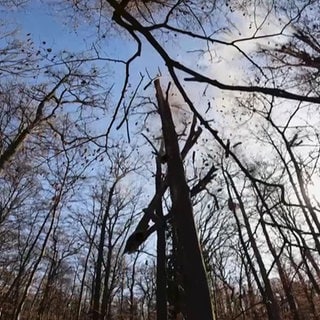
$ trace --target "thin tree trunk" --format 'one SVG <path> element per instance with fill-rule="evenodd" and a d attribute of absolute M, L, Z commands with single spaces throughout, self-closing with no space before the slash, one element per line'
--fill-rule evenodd
<path fill-rule="evenodd" d="M 166 263 L 166 246 L 165 229 L 165 225 L 162 207 L 162 203 L 160 200 L 156 208 L 156 213 L 160 220 L 161 224 L 157 230 L 157 262 L 156 285 L 156 292 L 157 320 L 167 320 L 167 286 Z M 161 162 L 158 156 L 156 162 L 156 193 L 160 192 L 162 182 L 161 175 L 162 177 Z"/>
<path fill-rule="evenodd" d="M 274 295 L 272 288 L 265 265 L 264 264 L 262 256 L 255 240 L 251 225 L 242 201 L 241 197 L 237 190 L 233 180 L 232 180 L 231 176 L 227 173 L 228 178 L 231 183 L 234 192 L 235 192 L 237 200 L 239 204 L 240 208 L 239 208 L 242 215 L 244 224 L 247 232 L 250 243 L 260 270 L 261 276 L 263 280 L 264 286 L 262 290 L 260 289 L 267 312 L 270 320 L 279 320 L 281 319 L 279 306 L 277 301 Z M 236 217 L 235 209 L 233 209 L 234 214 Z M 247 250 L 245 246 L 243 249 Z"/>
<path fill-rule="evenodd" d="M 111 187 L 109 191 L 107 206 L 104 210 L 102 220 L 100 237 L 98 247 L 98 252 L 95 270 L 95 275 L 93 289 L 93 294 L 91 310 L 90 315 L 91 313 L 92 320 L 98 320 L 102 318 L 100 309 L 101 307 L 101 294 L 102 272 L 103 260 L 105 239 L 106 235 L 106 225 L 109 214 L 111 203 L 112 198 L 117 181 L 115 181 Z"/>
<path fill-rule="evenodd" d="M 90 227 L 89 233 L 89 237 L 91 234 L 91 230 L 92 232 L 93 227 L 95 227 L 93 234 L 92 239 L 89 238 L 90 243 L 89 245 L 88 252 L 85 259 L 84 266 L 83 274 L 81 280 L 80 290 L 77 303 L 76 310 L 76 320 L 78 320 L 80 319 L 81 311 L 81 307 L 83 295 L 85 284 L 86 274 L 87 276 L 88 264 L 89 260 L 92 250 L 92 248 L 94 244 L 94 240 L 97 230 L 97 224 L 94 225 L 94 221 L 93 221 Z"/>

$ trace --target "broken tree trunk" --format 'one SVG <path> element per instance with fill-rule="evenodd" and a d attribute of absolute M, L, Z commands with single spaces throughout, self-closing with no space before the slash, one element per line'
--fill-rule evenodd
<path fill-rule="evenodd" d="M 190 198 L 190 191 L 187 184 L 182 159 L 180 153 L 177 135 L 175 129 L 170 108 L 168 101 L 164 97 L 158 78 L 155 82 L 156 95 L 161 119 L 167 159 L 168 171 L 168 181 L 172 203 L 173 221 L 173 226 L 176 231 L 179 249 L 181 253 L 183 272 L 183 278 L 186 301 L 186 316 L 188 320 L 213 320 L 214 316 L 207 279 L 205 267 L 199 243 L 193 214 L 193 210 Z"/>

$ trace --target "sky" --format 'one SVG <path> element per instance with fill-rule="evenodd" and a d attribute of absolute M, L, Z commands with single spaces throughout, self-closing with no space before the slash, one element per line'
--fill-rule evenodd
<path fill-rule="evenodd" d="M 43 2 L 36 0 L 34 0 L 29 2 L 26 6 L 14 9 L 2 10 L 0 13 L 4 20 L 11 22 L 12 27 L 16 27 L 18 31 L 18 35 L 23 39 L 26 34 L 31 33 L 32 38 L 35 43 L 41 43 L 42 41 L 46 41 L 48 45 L 60 50 L 81 50 L 86 49 L 85 37 L 80 35 L 70 28 L 62 19 L 62 17 L 59 18 L 59 14 L 55 14 L 50 7 Z"/>
<path fill-rule="evenodd" d="M 18 37 L 23 41 L 27 34 L 31 33 L 31 37 L 35 44 L 41 44 L 44 40 L 47 46 L 53 48 L 55 51 L 64 50 L 72 52 L 80 52 L 92 49 L 92 45 L 96 40 L 96 28 L 92 23 L 85 20 L 76 26 L 72 24 L 73 22 L 69 19 L 65 13 L 56 7 L 48 5 L 45 1 L 35 0 L 31 0 L 26 6 L 15 9 L 1 10 L 0 17 L 4 21 L 10 21 L 9 25 L 18 30 Z M 100 45 L 107 56 L 111 57 L 115 57 L 119 59 L 124 59 L 131 55 L 135 50 L 135 46 L 131 41 L 126 41 L 116 36 L 107 37 L 103 43 L 100 38 Z M 153 54 L 151 48 L 145 47 L 141 59 L 146 65 L 153 66 L 149 62 L 154 60 Z"/>
<path fill-rule="evenodd" d="M 24 7 L 16 9 L 2 10 L 0 13 L 4 21 L 11 21 L 11 25 L 16 25 L 19 36 L 23 41 L 27 34 L 31 33 L 31 37 L 35 43 L 41 46 L 45 40 L 45 46 L 52 48 L 55 52 L 65 50 L 73 52 L 80 52 L 90 49 L 96 40 L 95 34 L 96 30 L 95 26 L 85 20 L 75 28 L 67 18 L 64 12 L 59 11 L 57 7 L 51 6 L 47 2 L 39 0 L 32 0 Z M 189 66 L 203 72 L 224 83 L 237 83 L 242 82 L 244 65 L 235 49 L 228 46 L 222 46 L 216 45 L 212 46 L 213 60 L 209 59 L 208 54 L 202 54 L 198 52 L 185 54 L 186 52 L 199 47 L 199 43 L 194 40 L 178 39 L 174 38 L 166 42 L 166 46 L 172 57 Z M 221 133 L 227 137 L 231 135 L 238 123 L 232 123 L 232 117 L 227 118 L 229 122 L 227 126 L 222 114 L 230 112 L 228 102 L 225 98 L 225 92 L 209 87 L 204 96 L 203 92 L 204 86 L 199 89 L 199 84 L 186 83 L 189 95 L 198 108 L 206 109 L 208 101 L 214 100 L 213 104 L 215 109 L 210 118 L 214 117 Z M 144 43 L 141 57 L 133 62 L 131 69 L 132 90 L 136 89 L 134 85 L 140 80 L 140 72 L 145 74 L 147 70 L 151 77 L 155 77 L 159 70 L 165 74 L 165 67 L 158 55 L 149 44 Z M 136 44 L 123 36 L 109 36 L 99 44 L 106 57 L 127 59 L 135 52 Z M 225 34 L 223 40 L 232 40 L 232 37 L 247 36 L 252 32 L 249 26 L 248 19 L 235 13 L 232 18 L 237 27 L 237 32 Z M 124 66 L 115 63 L 112 78 L 114 85 L 113 98 L 115 104 L 119 96 L 122 86 Z M 248 52 L 254 48 L 251 43 L 242 42 L 240 47 Z M 154 90 L 152 86 L 147 91 L 143 91 L 139 94 L 154 95 Z M 185 104 L 177 94 L 174 98 L 174 104 Z M 273 32 L 269 24 L 265 32 Z M 169 78 L 164 76 L 162 83 L 167 83 Z M 148 83 L 147 76 L 143 82 Z"/>
<path fill-rule="evenodd" d="M 45 1 L 35 0 L 29 2 L 26 6 L 17 9 L 1 10 L 0 14 L 4 21 L 11 21 L 10 25 L 17 28 L 20 39 L 24 40 L 27 34 L 31 33 L 31 37 L 35 44 L 42 45 L 43 41 L 47 47 L 59 52 L 63 50 L 74 52 L 79 52 L 87 50 L 92 47 L 92 43 L 96 41 L 95 34 L 96 30 L 93 25 L 83 20 L 83 24 L 74 28 L 59 9 L 49 5 Z M 223 57 L 228 59 L 227 63 L 215 60 L 210 62 L 207 55 L 189 54 L 187 60 L 184 54 L 187 50 L 191 50 L 198 45 L 195 41 L 183 39 L 183 41 L 177 40 L 165 44 L 172 57 L 193 67 L 196 62 L 199 68 L 214 73 L 215 77 L 223 81 L 231 80 L 228 76 L 233 58 L 231 57 L 236 53 L 228 48 L 222 48 Z M 154 51 L 146 42 L 144 46 L 141 57 L 133 63 L 131 76 L 134 82 L 138 81 L 140 71 L 144 72 L 148 70 L 149 74 L 153 77 L 157 75 L 159 69 L 165 73 L 165 67 L 158 55 Z M 135 50 L 135 43 L 119 37 L 114 36 L 100 43 L 107 57 L 128 58 Z M 210 65 L 214 65 L 213 71 Z M 235 62 L 232 67 L 234 70 Z"/>
<path fill-rule="evenodd" d="M 80 52 L 90 49 L 96 40 L 95 34 L 96 30 L 95 26 L 85 20 L 75 28 L 66 17 L 65 13 L 44 1 L 32 0 L 25 7 L 0 11 L 3 21 L 11 21 L 11 25 L 17 27 L 19 36 L 23 41 L 27 34 L 31 33 L 31 37 L 36 44 L 41 45 L 45 41 L 45 46 L 52 48 L 55 52 L 65 50 L 73 52 Z M 208 55 L 197 52 L 185 54 L 186 52 L 199 47 L 199 43 L 193 39 L 189 40 L 173 38 L 165 43 L 168 50 L 173 58 L 214 78 L 225 83 L 242 83 L 246 75 L 243 71 L 245 65 L 243 60 L 233 47 L 212 45 L 213 60 L 209 59 Z M 229 100 L 225 99 L 226 92 L 209 87 L 204 95 L 204 86 L 192 83 L 186 83 L 189 94 L 197 108 L 207 109 L 207 101 L 211 101 L 215 109 L 210 117 L 214 117 L 219 131 L 226 139 L 240 123 L 234 122 L 230 115 Z M 140 80 L 140 72 L 145 74 L 147 70 L 151 77 L 155 77 L 159 70 L 165 75 L 165 67 L 158 55 L 148 43 L 143 43 L 142 55 L 133 62 L 131 69 L 132 90 L 136 89 L 134 85 Z M 127 59 L 135 52 L 136 44 L 124 36 L 109 36 L 99 44 L 106 57 Z M 234 13 L 232 18 L 237 27 L 236 32 L 224 33 L 223 40 L 230 41 L 234 37 L 248 37 L 252 32 L 248 18 Z M 122 86 L 124 66 L 115 63 L 112 78 L 114 85 L 113 97 L 116 104 Z M 256 47 L 249 42 L 241 42 L 240 47 L 248 53 Z M 260 29 L 260 33 L 272 33 L 274 22 L 271 17 L 271 23 L 265 25 L 265 30 Z M 151 85 L 148 90 L 139 94 L 154 96 L 154 90 Z M 173 104 L 184 104 L 180 96 L 175 94 Z M 169 78 L 163 76 L 162 84 L 168 83 Z M 145 76 L 144 84 L 149 81 Z M 228 92 L 228 96 L 237 96 Z M 229 120 L 226 126 L 226 119 Z"/>

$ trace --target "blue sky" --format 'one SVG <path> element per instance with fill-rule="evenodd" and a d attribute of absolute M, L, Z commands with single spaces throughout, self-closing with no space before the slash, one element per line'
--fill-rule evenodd
<path fill-rule="evenodd" d="M 39 1 L 31 1 L 27 6 L 15 9 L 3 10 L 0 13 L 4 20 L 9 22 L 11 26 L 17 28 L 19 37 L 23 40 L 26 34 L 31 33 L 32 40 L 36 43 L 46 41 L 47 45 L 53 47 L 57 50 L 73 50 L 75 51 L 85 49 L 85 37 L 78 34 L 69 26 L 63 21 L 63 17 L 56 12 L 52 12 L 52 8 Z"/>
<path fill-rule="evenodd" d="M 28 33 L 35 44 L 35 51 L 38 47 L 51 48 L 55 54 L 64 50 L 76 53 L 89 50 L 96 41 L 96 29 L 94 23 L 83 20 L 81 25 L 73 26 L 71 19 L 67 19 L 67 15 L 71 13 L 62 11 L 58 7 L 39 0 L 30 0 L 27 5 L 17 8 L 4 9 L 0 6 L 0 17 L 2 21 L 9 22 L 9 29 L 17 29 L 17 36 L 20 40 L 25 41 Z M 120 59 L 127 59 L 136 51 L 136 44 L 127 37 L 114 34 L 99 42 L 99 53 L 105 57 Z M 131 79 L 135 83 L 140 80 L 140 72 L 145 73 L 146 67 L 152 76 L 155 76 L 158 71 L 158 65 L 164 69 L 162 64 L 150 46 L 145 44 L 143 50 L 142 56 L 132 64 Z M 123 64 L 110 64 L 110 68 L 114 68 L 114 74 L 111 80 L 115 83 L 113 95 L 116 100 L 122 86 L 124 66 Z M 136 87 L 133 84 L 132 88 Z"/>
<path fill-rule="evenodd" d="M 74 53 L 88 50 L 96 40 L 96 30 L 94 23 L 83 20 L 81 25 L 73 26 L 71 21 L 68 20 L 67 16 L 71 11 L 67 13 L 56 6 L 40 0 L 30 0 L 26 6 L 17 8 L 5 9 L 1 8 L 0 17 L 4 21 L 8 21 L 11 28 L 17 28 L 18 32 L 18 36 L 22 41 L 27 39 L 26 35 L 30 33 L 31 38 L 35 44 L 36 48 L 39 46 L 52 49 L 55 53 L 64 50 Z M 107 38 L 99 42 L 102 54 L 106 57 L 121 59 L 126 59 L 132 55 L 136 48 L 136 44 L 124 35 L 120 36 L 115 34 L 106 36 Z M 152 77 L 156 76 L 158 72 L 158 67 L 164 72 L 165 68 L 163 63 L 159 57 L 154 51 L 149 44 L 144 43 L 141 57 L 134 62 L 132 66 L 132 76 L 136 75 L 134 82 L 139 81 L 139 72 L 143 72 L 147 69 Z M 166 46 L 173 57 L 181 57 L 188 46 L 188 43 L 177 40 L 171 43 L 166 43 Z M 122 76 L 118 76 L 121 82 Z M 194 46 L 192 40 L 190 45 Z"/>
<path fill-rule="evenodd" d="M 88 50 L 96 40 L 96 29 L 93 22 L 89 23 L 84 18 L 81 25 L 73 27 L 72 22 L 67 19 L 67 13 L 63 11 L 59 11 L 57 6 L 47 5 L 45 1 L 35 0 L 31 0 L 27 6 L 21 8 L 2 11 L 0 13 L 6 21 L 11 21 L 11 24 L 18 27 L 20 40 L 25 40 L 27 34 L 31 32 L 31 37 L 37 48 L 37 45 L 44 46 L 52 49 L 55 53 L 64 50 L 71 51 L 72 53 Z M 140 80 L 140 72 L 145 73 L 147 69 L 151 77 L 156 77 L 159 67 L 163 74 L 166 75 L 166 69 L 162 61 L 149 44 L 144 43 L 141 57 L 135 60 L 132 65 L 131 74 L 132 87 L 133 91 L 136 83 Z M 167 48 L 173 58 L 176 58 L 187 65 L 195 68 L 197 63 L 203 64 L 205 69 L 208 65 L 208 61 L 204 61 L 206 57 L 197 56 L 197 53 L 189 55 L 185 54 L 186 50 L 191 50 L 200 45 L 194 40 L 187 40 L 183 38 L 175 38 L 164 42 Z M 131 56 L 136 48 L 136 44 L 124 35 L 120 36 L 115 35 L 112 36 L 108 35 L 106 39 L 99 43 L 104 56 L 111 58 L 118 58 L 125 59 Z M 113 98 L 116 103 L 122 86 L 124 72 L 123 65 L 113 64 L 110 66 L 114 69 L 111 81 L 114 82 Z M 202 94 L 194 84 L 190 84 L 188 89 L 192 92 L 192 96 L 193 100 L 198 100 Z M 225 76 L 226 72 L 216 72 L 224 68 L 214 63 L 214 69 L 215 77 L 218 73 Z M 149 88 L 148 92 L 139 93 L 145 95 L 149 94 L 153 95 L 153 88 Z M 145 83 L 149 82 L 146 76 Z M 164 84 L 168 79 L 163 80 Z M 42 45 L 45 40 L 46 45 Z M 204 105 L 207 105 L 206 100 Z"/>

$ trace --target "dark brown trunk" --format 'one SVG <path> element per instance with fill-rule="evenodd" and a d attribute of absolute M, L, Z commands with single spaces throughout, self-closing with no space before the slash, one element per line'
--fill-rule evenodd
<path fill-rule="evenodd" d="M 240 211 L 242 215 L 244 224 L 248 235 L 249 240 L 257 262 L 260 272 L 263 281 L 264 287 L 261 291 L 261 286 L 260 289 L 264 304 L 265 304 L 269 319 L 272 320 L 280 320 L 281 318 L 280 313 L 279 306 L 274 295 L 270 281 L 268 277 L 268 273 L 265 266 L 259 249 L 255 240 L 255 239 L 250 222 L 243 203 L 240 195 L 237 190 L 233 180 L 229 174 L 227 174 L 230 181 L 238 202 Z M 233 208 L 234 214 L 236 217 L 235 208 Z M 247 248 L 245 247 L 242 249 L 247 250 Z"/>
<path fill-rule="evenodd" d="M 169 185 L 172 203 L 173 223 L 177 233 L 179 250 L 181 249 L 182 256 L 184 287 L 185 285 L 187 320 L 214 320 L 213 311 L 208 284 L 203 258 L 199 243 L 193 215 L 193 210 L 189 194 L 189 189 L 185 177 L 184 168 L 180 154 L 177 135 L 175 129 L 168 101 L 164 97 L 158 78 L 155 82 L 156 94 L 162 123 L 162 127 L 167 157 Z"/>
<path fill-rule="evenodd" d="M 116 186 L 116 181 L 111 187 L 109 191 L 108 201 L 105 209 L 104 209 L 101 226 L 101 230 L 99 242 L 98 247 L 98 251 L 96 264 L 95 269 L 95 275 L 93 287 L 93 294 L 90 314 L 92 319 L 93 320 L 98 320 L 104 318 L 101 314 L 101 295 L 102 271 L 103 263 L 104 249 L 106 233 L 106 225 L 109 214 L 113 193 Z"/>
<path fill-rule="evenodd" d="M 167 320 L 167 286 L 166 263 L 166 244 L 165 229 L 165 225 L 162 207 L 162 203 L 163 202 L 159 201 L 156 208 L 156 213 L 159 218 L 161 222 L 157 230 L 157 264 L 156 285 L 157 283 L 156 292 L 157 320 Z M 161 162 L 158 157 L 156 160 L 157 171 L 156 172 L 156 193 L 161 192 L 162 178 Z"/>

